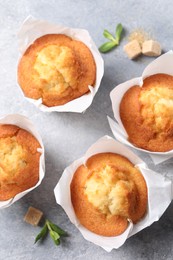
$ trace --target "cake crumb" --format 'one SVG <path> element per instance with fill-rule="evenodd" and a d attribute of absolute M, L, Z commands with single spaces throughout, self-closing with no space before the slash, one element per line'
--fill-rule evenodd
<path fill-rule="evenodd" d="M 24 221 L 34 226 L 38 226 L 38 225 L 40 222 L 43 216 L 43 212 L 35 208 L 30 206 L 24 218 Z"/>
<path fill-rule="evenodd" d="M 137 30 L 132 31 L 129 36 L 128 39 L 129 43 L 130 42 L 134 40 L 137 40 L 139 43 L 141 47 L 144 41 L 145 42 L 147 40 L 151 39 L 151 38 L 148 33 L 147 34 L 144 30 L 140 29 L 135 29 Z"/>

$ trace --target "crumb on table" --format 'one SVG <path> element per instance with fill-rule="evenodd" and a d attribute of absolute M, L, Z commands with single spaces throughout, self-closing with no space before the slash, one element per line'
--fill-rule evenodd
<path fill-rule="evenodd" d="M 29 207 L 29 208 L 24 218 L 24 221 L 34 226 L 37 226 L 41 220 L 43 216 L 43 212 L 33 207 Z"/>
<path fill-rule="evenodd" d="M 151 39 L 151 38 L 148 33 L 143 30 L 143 29 L 138 28 L 136 29 L 130 33 L 129 38 L 128 36 L 128 41 L 130 42 L 134 40 L 137 40 L 139 43 L 141 47 L 143 43 L 143 42 L 147 40 Z"/>

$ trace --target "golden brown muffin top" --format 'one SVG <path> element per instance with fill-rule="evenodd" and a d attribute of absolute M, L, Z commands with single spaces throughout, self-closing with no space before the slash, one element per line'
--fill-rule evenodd
<path fill-rule="evenodd" d="M 152 83 L 151 79 L 150 78 L 150 82 L 149 79 L 145 81 L 145 85 L 144 88 L 142 87 L 139 97 L 139 101 L 141 106 L 141 115 L 145 124 L 150 126 L 152 127 L 154 132 L 159 134 L 160 133 L 168 130 L 169 132 L 169 129 L 173 128 L 173 85 L 169 87 L 166 82 L 157 81 L 157 82 Z M 147 83 L 147 88 L 146 86 Z"/>
<path fill-rule="evenodd" d="M 71 197 L 73 206 L 76 214 L 81 224 L 94 233 L 105 236 L 115 236 L 124 232 L 128 224 L 128 219 L 135 223 L 143 217 L 146 211 L 147 203 L 147 189 L 145 181 L 142 175 L 138 169 L 134 167 L 130 161 L 121 155 L 110 153 L 103 153 L 101 154 L 97 154 L 88 159 L 86 166 L 82 165 L 76 170 L 71 183 Z"/>
<path fill-rule="evenodd" d="M 53 44 L 43 48 L 43 49 L 38 52 L 37 57 L 35 61 L 34 68 L 37 73 L 33 76 L 36 81 L 41 81 L 43 91 L 48 92 L 52 92 L 62 94 L 68 87 L 77 88 L 78 80 L 80 73 L 80 63 L 75 60 L 75 56 L 73 51 L 69 47 L 63 46 L 53 45 Z"/>
<path fill-rule="evenodd" d="M 135 205 L 135 196 L 136 188 L 134 182 L 127 178 L 127 174 L 121 171 L 113 165 L 103 165 L 102 168 L 98 168 L 92 171 L 88 177 L 85 188 L 85 193 L 88 197 L 88 201 L 95 207 L 100 210 L 100 212 L 107 215 L 107 216 L 112 215 L 119 215 L 124 217 L 129 218 L 129 209 Z"/>
<path fill-rule="evenodd" d="M 128 90 L 123 97 L 120 106 L 120 114 L 122 122 L 129 136 L 129 140 L 137 146 L 144 149 L 157 152 L 164 152 L 173 149 L 173 77 L 169 75 L 163 74 L 156 74 L 144 79 L 143 87 L 135 86 Z"/>
<path fill-rule="evenodd" d="M 83 43 L 61 34 L 51 34 L 49 35 L 45 35 L 37 39 L 26 51 L 19 62 L 18 71 L 18 82 L 27 97 L 35 99 L 42 98 L 45 105 L 50 106 L 62 105 L 88 92 L 88 85 L 94 86 L 96 77 L 96 67 L 94 59 L 91 52 L 87 46 Z"/>
<path fill-rule="evenodd" d="M 15 196 L 16 194 L 34 186 L 38 182 L 39 174 L 39 161 L 40 153 L 36 150 L 41 146 L 38 142 L 29 132 L 14 125 L 0 125 L 0 201 L 7 200 Z"/>

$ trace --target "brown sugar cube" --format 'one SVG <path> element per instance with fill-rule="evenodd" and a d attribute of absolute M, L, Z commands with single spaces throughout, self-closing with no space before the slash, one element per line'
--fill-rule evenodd
<path fill-rule="evenodd" d="M 37 226 L 38 225 L 40 221 L 43 216 L 43 212 L 33 207 L 29 207 L 29 208 L 24 218 L 24 221 L 34 226 Z"/>
<path fill-rule="evenodd" d="M 133 59 L 140 55 L 142 51 L 139 43 L 137 40 L 132 40 L 134 41 L 131 41 L 127 44 L 124 46 L 124 50 L 129 58 L 132 59 Z"/>
<path fill-rule="evenodd" d="M 144 42 L 142 46 L 142 53 L 147 56 L 159 56 L 161 53 L 161 48 L 160 44 L 156 41 L 150 40 L 148 40 Z"/>

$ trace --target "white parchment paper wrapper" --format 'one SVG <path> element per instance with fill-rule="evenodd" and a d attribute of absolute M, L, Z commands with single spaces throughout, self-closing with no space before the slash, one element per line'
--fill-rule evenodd
<path fill-rule="evenodd" d="M 13 198 L 9 200 L 5 201 L 0 201 L 0 209 L 8 207 L 21 198 L 29 192 L 36 188 L 36 187 L 40 185 L 41 182 L 44 177 L 45 173 L 45 167 L 44 148 L 43 143 L 41 137 L 38 133 L 33 124 L 27 117 L 17 114 L 11 114 L 0 118 L 0 124 L 10 124 L 18 126 L 21 128 L 22 128 L 29 132 L 37 139 L 40 144 L 41 148 L 38 148 L 38 150 L 41 154 L 39 164 L 39 180 L 35 186 L 22 192 L 18 194 Z"/>
<path fill-rule="evenodd" d="M 70 28 L 60 25 L 51 24 L 46 21 L 34 19 L 32 16 L 29 16 L 24 22 L 18 34 L 19 50 L 22 55 L 31 44 L 38 38 L 46 34 L 64 34 L 82 42 L 89 48 L 92 53 L 95 60 L 96 66 L 96 82 L 94 88 L 90 85 L 89 88 L 90 92 L 61 106 L 48 107 L 42 104 L 42 99 L 35 100 L 27 97 L 27 99 L 35 105 L 41 110 L 45 112 L 50 112 L 54 111 L 59 112 L 78 112 L 80 113 L 85 111 L 91 104 L 95 95 L 99 88 L 104 72 L 104 63 L 102 58 L 95 44 L 92 39 L 87 30 L 82 29 Z"/>
<path fill-rule="evenodd" d="M 112 119 L 108 117 L 108 120 L 112 131 L 116 139 L 125 144 L 136 149 L 144 152 L 149 154 L 155 164 L 158 164 L 169 159 L 169 158 L 173 157 L 173 150 L 172 150 L 168 152 L 151 152 L 137 147 L 128 141 L 128 135 L 124 127 L 120 118 L 119 110 L 119 106 L 122 98 L 126 91 L 130 88 L 135 85 L 138 85 L 142 87 L 143 83 L 143 80 L 147 77 L 155 74 L 162 73 L 166 74 L 173 75 L 173 52 L 171 51 L 170 51 L 156 59 L 147 66 L 143 72 L 142 76 L 138 78 L 134 78 L 121 84 L 117 86 L 111 91 L 110 96 L 111 99 L 114 116 L 117 122 L 113 121 Z"/>
<path fill-rule="evenodd" d="M 123 245 L 127 238 L 135 234 L 159 219 L 166 209 L 170 203 L 172 198 L 171 184 L 170 180 L 155 172 L 148 169 L 146 164 L 136 155 L 126 147 L 122 144 L 116 141 L 112 138 L 108 136 L 105 136 L 101 138 L 89 148 L 83 157 L 75 161 L 68 167 L 64 171 L 59 181 L 54 190 L 55 195 L 57 203 L 61 205 L 65 211 L 68 216 L 70 220 L 80 231 L 85 239 L 103 248 L 109 252 L 114 248 L 116 249 Z M 81 164 L 85 164 L 88 158 L 95 154 L 109 152 L 117 153 L 126 157 L 137 167 L 139 168 L 145 179 L 147 184 L 148 190 L 148 209 L 146 214 L 144 218 L 136 224 L 129 222 L 129 226 L 123 234 L 115 237 L 108 237 L 100 236 L 91 232 L 82 226 L 79 222 L 76 216 L 71 202 L 70 187 L 71 182 L 74 174 L 76 170 Z"/>

